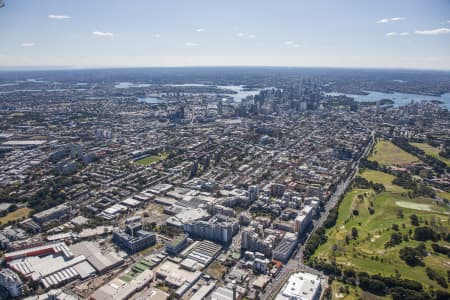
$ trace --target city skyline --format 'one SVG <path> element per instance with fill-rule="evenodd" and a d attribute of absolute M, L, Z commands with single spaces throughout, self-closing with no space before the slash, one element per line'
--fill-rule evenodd
<path fill-rule="evenodd" d="M 118 1 L 60 1 L 44 0 L 39 2 L 7 1 L 0 11 L 0 27 L 8 29 L 2 32 L 0 48 L 0 69 L 17 68 L 62 68 L 157 67 L 190 66 L 258 66 L 322 67 L 372 68 L 450 69 L 450 5 L 448 1 L 389 1 L 344 1 L 328 3 L 321 1 L 287 1 L 286 5 L 268 1 L 258 2 L 254 1 L 218 3 L 199 1 L 188 3 L 180 1 L 135 1 L 126 4 Z"/>

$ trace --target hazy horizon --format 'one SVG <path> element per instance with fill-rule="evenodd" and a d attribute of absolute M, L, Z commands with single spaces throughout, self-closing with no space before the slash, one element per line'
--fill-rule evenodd
<path fill-rule="evenodd" d="M 29 67 L 25 66 L 17 67 L 0 67 L 0 72 L 19 71 L 27 72 L 38 71 L 75 71 L 98 70 L 124 70 L 128 69 L 132 70 L 137 69 L 193 69 L 221 68 L 226 69 L 238 68 L 261 69 L 267 68 L 268 69 L 315 69 L 348 70 L 373 71 L 401 71 L 412 72 L 416 71 L 421 72 L 441 72 L 445 73 L 450 72 L 450 69 L 415 68 L 375 67 L 341 67 L 319 66 L 293 66 L 249 65 L 203 65 L 205 66 L 194 65 L 190 66 L 187 65 L 183 66 L 90 66 L 82 66 L 78 67 L 70 66 L 35 66 Z"/>

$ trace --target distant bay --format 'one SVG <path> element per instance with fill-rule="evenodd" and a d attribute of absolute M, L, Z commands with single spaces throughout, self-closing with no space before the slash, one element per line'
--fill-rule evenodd
<path fill-rule="evenodd" d="M 411 103 L 412 101 L 417 102 L 435 100 L 441 101 L 443 106 L 450 110 L 450 93 L 446 93 L 439 96 L 422 95 L 418 94 L 400 93 L 396 92 L 392 93 L 387 93 L 372 91 L 367 91 L 368 95 L 361 95 L 341 93 L 336 92 L 326 93 L 326 95 L 333 96 L 337 96 L 344 95 L 353 98 L 358 102 L 375 102 L 384 99 L 391 99 L 394 103 L 395 107 L 403 106 Z"/>

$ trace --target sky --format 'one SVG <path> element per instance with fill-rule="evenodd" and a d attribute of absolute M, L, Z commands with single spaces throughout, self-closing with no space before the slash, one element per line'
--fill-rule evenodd
<path fill-rule="evenodd" d="M 5 6 L 0 9 L 0 68 L 66 67 L 71 68 L 171 66 L 279 66 L 440 69 L 450 70 L 450 1 L 446 0 L 219 0 L 9 0 L 4 0 Z"/>

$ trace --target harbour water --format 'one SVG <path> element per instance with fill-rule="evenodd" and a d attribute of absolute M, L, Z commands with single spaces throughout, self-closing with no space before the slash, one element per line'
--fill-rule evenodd
<path fill-rule="evenodd" d="M 222 89 L 227 89 L 236 92 L 235 94 L 226 94 L 230 97 L 236 102 L 240 102 L 248 96 L 257 95 L 262 89 L 258 89 L 246 90 L 243 85 L 216 85 L 196 84 L 192 84 L 188 83 L 186 84 L 170 84 L 167 86 L 194 87 L 216 87 Z M 120 82 L 115 85 L 115 88 L 121 88 L 125 89 L 132 88 L 140 88 L 149 87 L 153 84 L 141 83 L 143 84 L 135 84 L 128 82 Z M 158 98 L 152 97 L 147 98 L 142 98 L 138 100 L 141 101 L 153 104 L 158 103 L 163 103 L 164 101 Z"/>
<path fill-rule="evenodd" d="M 151 104 L 154 104 L 165 103 L 165 101 L 161 99 L 154 97 L 148 97 L 146 98 L 139 98 L 138 100 L 139 102 L 143 102 Z"/>

